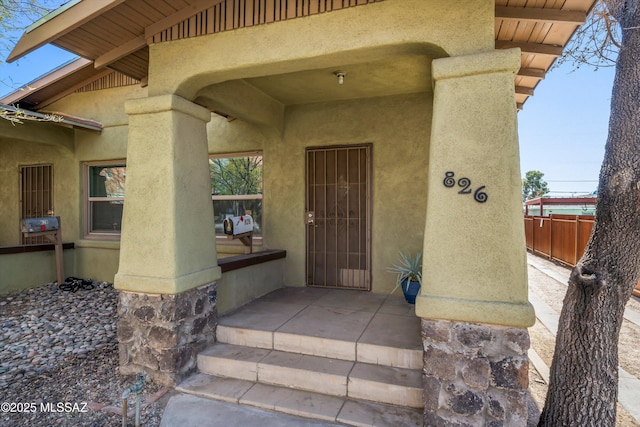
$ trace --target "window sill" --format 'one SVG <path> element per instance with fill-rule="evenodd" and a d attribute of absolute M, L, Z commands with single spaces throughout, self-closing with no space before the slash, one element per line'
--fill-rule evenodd
<path fill-rule="evenodd" d="M 218 259 L 217 261 L 222 273 L 231 271 L 263 263 L 279 259 L 282 259 L 286 257 L 286 251 L 282 250 L 268 250 L 266 251 L 227 257 Z"/>
<path fill-rule="evenodd" d="M 85 239 L 76 241 L 75 246 L 77 248 L 90 248 L 105 249 L 120 250 L 120 241 L 108 240 L 93 240 Z"/>

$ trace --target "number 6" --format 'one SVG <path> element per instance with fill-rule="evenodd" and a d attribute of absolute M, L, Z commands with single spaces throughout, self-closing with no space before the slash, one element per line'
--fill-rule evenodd
<path fill-rule="evenodd" d="M 486 187 L 482 186 L 477 189 L 476 190 L 474 194 L 474 198 L 477 202 L 481 203 L 485 203 L 486 202 L 488 198 L 488 194 L 486 192 L 480 191 Z"/>

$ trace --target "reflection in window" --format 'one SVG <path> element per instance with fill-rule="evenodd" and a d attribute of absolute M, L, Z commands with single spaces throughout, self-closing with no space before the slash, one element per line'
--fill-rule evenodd
<path fill-rule="evenodd" d="M 95 233 L 104 234 L 120 234 L 122 225 L 122 217 L 124 200 L 126 173 L 126 166 L 122 163 L 101 163 L 87 165 L 88 184 L 87 217 L 87 230 L 89 234 Z"/>
<path fill-rule="evenodd" d="M 212 156 L 209 160 L 209 165 L 211 180 L 211 188 L 215 219 L 216 235 L 224 236 L 223 227 L 223 222 L 226 217 L 243 215 L 249 211 L 254 220 L 254 236 L 262 236 L 262 209 L 263 187 L 263 166 L 261 153 L 247 153 L 230 156 Z"/>

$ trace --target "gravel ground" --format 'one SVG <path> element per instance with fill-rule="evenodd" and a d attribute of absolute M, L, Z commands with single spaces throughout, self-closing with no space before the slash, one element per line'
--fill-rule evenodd
<path fill-rule="evenodd" d="M 118 372 L 118 355 L 116 331 L 117 311 L 117 293 L 109 283 L 93 282 L 94 290 L 81 289 L 74 293 L 62 291 L 54 284 L 49 284 L 17 294 L 0 297 L 0 425 L 4 427 L 97 426 L 121 426 L 122 416 L 116 413 L 121 405 L 123 392 L 135 383 L 135 377 L 123 377 Z M 159 397 L 167 391 L 151 383 L 146 383 L 142 392 L 142 402 L 155 401 L 141 411 L 142 426 L 159 426 L 162 412 L 170 393 Z M 131 396 L 128 401 L 130 411 L 136 403 Z M 129 422 L 133 426 L 133 417 Z"/>

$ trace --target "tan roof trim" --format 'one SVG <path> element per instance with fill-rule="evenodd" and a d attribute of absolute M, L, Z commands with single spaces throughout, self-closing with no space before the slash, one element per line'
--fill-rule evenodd
<path fill-rule="evenodd" d="M 532 7 L 528 8 L 521 7 L 499 6 L 495 6 L 495 18 L 525 21 L 559 23 L 563 23 L 581 25 L 586 22 L 587 12 L 544 8 L 536 8 Z"/>
<path fill-rule="evenodd" d="M 43 45 L 48 43 L 73 30 L 108 10 L 114 8 L 126 0 L 92 0 L 90 1 L 82 1 L 74 5 L 63 13 L 55 15 L 52 19 L 46 21 L 29 32 L 24 33 L 16 45 L 7 58 L 6 62 L 10 63 Z"/>
<path fill-rule="evenodd" d="M 87 66 L 91 65 L 92 61 L 84 58 L 79 58 L 74 61 L 67 64 L 29 83 L 23 87 L 1 99 L 0 98 L 0 103 L 11 105 L 28 96 L 32 91 L 39 90 L 45 87 L 53 84 L 63 78 Z"/>

